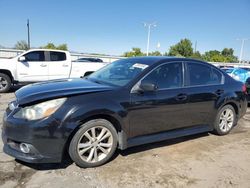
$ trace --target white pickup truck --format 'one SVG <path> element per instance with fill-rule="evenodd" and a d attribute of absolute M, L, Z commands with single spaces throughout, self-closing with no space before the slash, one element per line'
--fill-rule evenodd
<path fill-rule="evenodd" d="M 10 89 L 11 85 L 21 83 L 30 83 L 34 82 L 45 81 L 54 79 L 71 78 L 78 78 L 82 76 L 85 76 L 99 69 L 107 64 L 103 62 L 79 61 L 71 61 L 71 54 L 67 51 L 44 49 L 31 49 L 17 56 L 10 59 L 0 59 L 0 93 L 6 92 Z"/>

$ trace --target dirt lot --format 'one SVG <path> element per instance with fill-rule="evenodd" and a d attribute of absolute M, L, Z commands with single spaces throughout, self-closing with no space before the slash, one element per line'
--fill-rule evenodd
<path fill-rule="evenodd" d="M 178 139 L 132 148 L 121 152 L 117 152 L 116 157 L 109 163 L 101 167 L 89 169 L 81 169 L 70 162 L 66 162 L 62 164 L 54 164 L 32 165 L 13 160 L 13 158 L 6 155 L 0 150 L 0 187 L 80 187 L 171 187 L 250 187 L 250 108 L 247 114 L 239 123 L 230 135 L 221 137 L 210 134 L 202 134 L 195 136 Z M 15 96 L 12 92 L 8 94 L 0 94 L 0 119 L 2 119 L 3 114 L 8 102 Z M 4 145 L 0 141 L 0 148 Z"/>

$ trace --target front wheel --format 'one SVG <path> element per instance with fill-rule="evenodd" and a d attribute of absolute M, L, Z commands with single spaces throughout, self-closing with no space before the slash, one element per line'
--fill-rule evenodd
<path fill-rule="evenodd" d="M 11 80 L 9 76 L 5 74 L 1 73 L 0 74 L 0 93 L 3 93 L 9 91 L 9 90 L 11 86 Z"/>
<path fill-rule="evenodd" d="M 225 135 L 229 133 L 232 129 L 235 124 L 236 124 L 237 120 L 235 110 L 232 105 L 226 105 L 221 109 L 220 109 L 217 115 L 216 121 L 214 127 L 214 132 L 219 135 Z"/>
<path fill-rule="evenodd" d="M 99 166 L 107 162 L 111 158 L 115 151 L 117 146 L 117 133 L 115 129 L 112 124 L 108 121 L 104 119 L 95 119 L 83 124 L 73 137 L 70 143 L 69 150 L 69 154 L 72 160 L 79 166 L 85 168 L 90 167 L 94 167 Z"/>

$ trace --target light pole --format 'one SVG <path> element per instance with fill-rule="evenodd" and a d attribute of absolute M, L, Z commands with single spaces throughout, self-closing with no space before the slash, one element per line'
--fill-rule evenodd
<path fill-rule="evenodd" d="M 30 50 L 30 30 L 29 23 L 29 19 L 27 19 L 27 27 L 28 41 L 28 47 Z"/>
<path fill-rule="evenodd" d="M 147 27 L 148 29 L 147 44 L 147 51 L 146 55 L 148 56 L 149 51 L 149 47 L 150 39 L 151 29 L 152 27 L 156 27 L 157 26 L 155 22 L 151 23 L 144 23 L 144 27 Z"/>
<path fill-rule="evenodd" d="M 245 41 L 250 40 L 249 38 L 244 38 L 240 39 L 235 39 L 241 41 L 241 48 L 240 52 L 239 63 L 242 61 L 244 48 Z"/>

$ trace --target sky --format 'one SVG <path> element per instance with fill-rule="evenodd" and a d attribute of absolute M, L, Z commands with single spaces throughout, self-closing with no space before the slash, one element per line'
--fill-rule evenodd
<path fill-rule="evenodd" d="M 0 0 L 0 45 L 7 47 L 13 47 L 18 40 L 27 40 L 27 29 L 26 22 L 29 17 L 30 22 L 31 40 L 31 47 L 38 47 L 46 44 L 52 42 L 57 45 L 65 42 L 68 46 L 69 50 L 87 53 L 99 53 L 113 55 L 119 55 L 132 49 L 132 47 L 140 47 L 145 53 L 147 42 L 147 30 L 142 23 L 147 22 L 156 22 L 157 26 L 151 30 L 150 47 L 150 51 L 158 50 L 162 52 L 168 51 L 171 45 L 177 43 L 180 39 L 187 38 L 193 42 L 193 46 L 197 40 L 197 49 L 202 53 L 209 50 L 221 50 L 226 47 L 235 49 L 235 55 L 239 56 L 241 45 L 241 41 L 235 40 L 238 38 L 250 38 L 250 0 L 90 0 L 21 0 Z M 250 40 L 245 42 L 243 59 L 250 60 Z M 160 48 L 157 48 L 157 43 L 160 43 Z"/>

